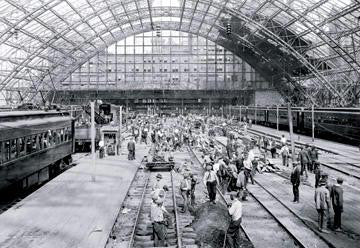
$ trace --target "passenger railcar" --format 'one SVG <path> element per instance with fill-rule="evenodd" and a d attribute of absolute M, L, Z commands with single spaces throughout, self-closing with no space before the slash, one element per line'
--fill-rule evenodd
<path fill-rule="evenodd" d="M 358 145 L 360 144 L 360 109 L 356 108 L 314 108 L 315 136 L 331 140 L 335 140 L 340 142 Z M 256 123 L 259 124 L 271 127 L 276 127 L 278 121 L 279 129 L 288 130 L 288 109 L 284 107 L 278 107 L 278 114 L 276 107 L 252 107 L 242 107 L 241 116 Z M 311 135 L 312 131 L 312 113 L 311 109 L 297 107 L 292 109 L 293 127 L 295 132 L 303 134 Z"/>
<path fill-rule="evenodd" d="M 74 121 L 67 112 L 51 111 L 14 111 L 12 112 L 0 112 L 0 190 L 14 185 L 22 188 L 26 188 L 32 185 L 48 180 L 51 176 L 55 174 L 67 163 L 71 162 L 71 156 L 74 150 Z"/>

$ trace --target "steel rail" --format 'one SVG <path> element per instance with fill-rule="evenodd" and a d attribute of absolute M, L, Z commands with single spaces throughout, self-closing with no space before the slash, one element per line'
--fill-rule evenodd
<path fill-rule="evenodd" d="M 322 164 L 323 166 L 341 173 L 350 177 L 356 178 L 356 179 L 360 180 L 360 176 L 355 175 L 348 172 L 339 168 L 337 168 L 327 163 L 320 162 L 321 166 Z M 274 139 L 280 140 L 280 137 L 279 137 L 275 135 L 265 133 L 260 131 L 254 130 L 247 130 L 251 133 L 252 133 L 257 136 L 265 135 L 271 137 L 276 138 Z M 319 147 L 315 146 L 318 150 L 320 150 L 337 155 L 341 155 L 341 154 L 336 152 Z M 295 142 L 295 148 L 300 149 L 303 145 L 304 147 L 305 143 Z M 346 162 L 343 162 L 348 165 L 359 169 L 360 167 L 354 164 Z M 230 128 L 231 130 L 236 132 L 239 133 L 239 131 L 233 128 Z M 225 146 L 224 144 L 223 144 L 219 141 L 215 139 L 216 141 Z M 261 134 L 259 134 L 255 132 L 259 132 Z"/>
<path fill-rule="evenodd" d="M 337 168 L 327 163 L 321 162 L 320 163 L 320 164 L 328 168 L 344 174 L 345 175 L 355 178 L 360 180 L 360 176 L 355 175 L 348 172 L 339 168 Z M 315 146 L 317 149 L 330 153 L 337 155 L 341 155 L 341 154 L 336 152 L 319 147 Z M 298 142 L 294 142 L 296 143 L 295 148 L 299 149 L 305 144 Z M 359 169 L 360 167 L 354 164 L 346 162 L 343 162 L 348 165 Z M 273 137 L 279 140 L 281 138 L 277 136 L 271 134 L 267 134 L 263 133 L 268 136 Z M 260 136 L 260 134 L 257 134 L 258 131 L 256 131 L 252 130 L 254 135 Z M 234 129 L 231 130 L 238 132 Z M 249 132 L 251 132 L 250 129 Z"/>
<path fill-rule="evenodd" d="M 176 199 L 174 183 L 173 178 L 173 170 L 170 171 L 170 172 L 172 188 L 173 193 L 172 196 L 173 203 L 174 209 L 175 220 L 176 228 L 177 238 L 177 242 L 178 248 L 180 248 L 182 247 L 182 243 L 181 238 L 179 224 L 179 219 L 177 211 Z"/>
<path fill-rule="evenodd" d="M 129 248 L 132 248 L 135 239 L 135 235 L 136 229 L 138 224 L 141 211 L 141 210 L 143 206 L 146 190 L 147 189 L 150 177 L 150 173 L 149 172 L 147 178 L 145 181 L 144 186 L 141 197 L 140 203 L 137 210 L 136 216 L 135 223 L 132 230 L 130 238 L 130 241 L 128 245 Z M 138 168 L 138 170 L 133 179 L 130 185 L 132 185 L 136 177 L 136 174 L 139 172 L 140 168 Z M 131 186 L 130 186 L 126 195 L 128 195 Z"/>
<path fill-rule="evenodd" d="M 285 204 L 281 201 L 273 194 L 262 185 L 255 179 L 254 178 L 254 182 L 270 195 L 271 197 L 277 201 L 283 206 L 294 216 L 298 219 L 307 227 L 312 231 L 314 232 L 317 237 L 318 237 L 327 244 L 331 248 L 335 248 L 335 246 L 330 242 L 317 233 L 317 232 L 293 211 Z M 271 211 L 271 210 L 266 207 L 250 190 L 247 190 L 252 197 L 264 208 L 289 235 L 297 242 L 300 247 L 304 248 L 308 247 L 302 243 L 286 226 L 281 223 L 278 219 Z M 216 142 L 221 145 L 223 146 L 225 145 L 221 142 L 215 139 Z M 277 174 L 279 173 L 273 173 L 279 176 L 283 177 L 284 176 Z"/>
<path fill-rule="evenodd" d="M 268 190 L 261 184 L 255 179 L 254 178 L 255 183 L 259 186 L 277 201 L 283 206 L 290 212 L 315 234 L 318 237 L 328 245 L 329 245 L 330 248 L 336 248 L 334 245 L 318 233 L 315 228 L 311 226 L 297 214 L 292 210 L 285 204 L 280 200 L 272 193 Z M 272 216 L 272 213 L 264 206 L 264 207 Z M 253 196 L 254 196 L 249 190 L 248 192 Z M 259 203 L 262 205 L 264 204 Z M 254 197 L 255 199 L 257 198 L 255 197 Z M 301 245 L 301 242 L 300 243 Z"/>

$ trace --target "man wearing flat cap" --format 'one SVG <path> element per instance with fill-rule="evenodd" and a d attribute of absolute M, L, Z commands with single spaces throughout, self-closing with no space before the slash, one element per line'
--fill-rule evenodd
<path fill-rule="evenodd" d="M 156 176 L 156 181 L 153 186 L 152 188 L 153 192 L 155 189 L 163 188 L 164 184 L 162 178 L 162 176 L 159 172 Z"/>
<path fill-rule="evenodd" d="M 341 231 L 341 215 L 343 211 L 343 190 L 342 183 L 343 185 L 343 180 L 340 176 L 338 179 L 337 177 L 337 183 L 334 185 L 333 186 L 331 192 L 331 196 L 334 213 L 334 230 L 337 231 Z"/>
<path fill-rule="evenodd" d="M 215 204 L 216 204 L 215 199 L 216 201 L 216 188 L 218 184 L 219 186 L 219 181 L 216 173 L 212 170 L 212 166 L 211 165 L 207 165 L 206 168 L 206 172 L 204 173 L 203 182 L 207 189 L 209 197 L 210 203 Z"/>
<path fill-rule="evenodd" d="M 164 206 L 163 205 L 163 199 L 158 197 L 153 196 L 152 198 L 153 202 L 151 205 L 150 216 L 153 227 L 154 247 L 163 247 L 167 246 L 167 242 L 166 241 L 167 235 L 166 218 L 168 214 L 168 213 Z"/>
<path fill-rule="evenodd" d="M 295 162 L 294 164 L 293 162 L 293 169 L 291 175 L 291 182 L 293 186 L 293 190 L 294 198 L 293 202 L 298 203 L 299 203 L 299 189 L 300 183 L 301 167 L 299 162 Z"/>
<path fill-rule="evenodd" d="M 324 178 L 320 178 L 319 186 L 320 187 L 316 188 L 314 198 L 315 202 L 315 206 L 318 213 L 318 227 L 320 232 L 329 233 L 329 231 L 325 229 L 326 215 L 326 213 L 327 215 L 330 204 L 330 194 L 327 188 L 326 187 L 326 181 Z"/>

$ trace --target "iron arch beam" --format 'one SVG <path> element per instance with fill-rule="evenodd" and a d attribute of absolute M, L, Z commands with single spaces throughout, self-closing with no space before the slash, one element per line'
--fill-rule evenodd
<path fill-rule="evenodd" d="M 225 13 L 245 21 L 250 24 L 256 27 L 268 36 L 272 38 L 280 45 L 296 56 L 315 76 L 319 81 L 321 85 L 328 89 L 331 93 L 341 99 L 342 94 L 313 66 L 310 64 L 304 56 L 294 49 L 275 33 L 270 30 L 260 23 L 258 23 L 254 20 L 238 10 L 230 9 L 227 5 L 207 0 L 200 0 L 195 3 L 199 2 L 208 6 L 212 6 L 222 10 Z M 59 31 L 59 34 L 64 37 L 78 26 L 94 18 L 95 18 L 109 10 L 108 7 L 103 7 L 102 9 L 98 9 L 96 13 L 91 13 L 80 20 L 78 22 Z M 47 48 L 40 45 L 40 49 L 31 54 L 27 60 L 18 67 L 15 68 L 3 82 L 3 87 L 11 81 L 11 77 L 14 76 L 23 69 L 22 65 L 26 65 L 39 55 L 39 50 L 41 49 L 40 53 Z M 42 6 L 41 11 L 37 12 L 37 10 L 33 12 L 38 16 L 47 11 L 51 11 L 54 6 L 50 4 L 58 4 L 63 1 L 54 0 L 48 2 Z M 269 0 L 273 5 L 287 13 L 293 11 L 292 9 L 284 8 L 284 4 L 278 0 Z M 71 52 L 75 52 L 79 51 L 88 44 L 95 48 L 96 44 L 87 40 L 90 42 L 83 42 L 81 46 L 73 47 Z M 157 16 L 162 16 L 166 17 L 166 15 L 155 15 L 151 13 L 149 0 L 148 5 L 142 9 L 138 9 L 134 11 L 145 13 L 149 12 L 150 15 Z M 187 8 L 181 8 L 178 15 L 174 16 L 182 18 Z M 191 20 L 193 19 L 196 14 L 201 13 L 198 9 L 193 8 Z M 53 39 L 44 44 L 44 46 L 54 44 L 58 39 Z M 28 23 L 37 18 L 29 13 L 28 16 Z M 131 20 L 130 17 L 127 22 L 131 24 L 142 17 L 137 17 L 139 18 Z M 118 6 L 123 2 L 117 2 L 112 5 L 112 9 Z M 305 20 L 301 18 L 297 21 L 302 21 L 309 24 L 309 20 Z M 77 57 L 75 61 L 83 61 L 82 57 Z M 325 38 L 315 32 L 315 34 L 319 36 L 320 40 Z M 295 18 L 303 15 L 297 12 Z M 51 68 L 56 72 L 56 65 Z M 205 15 L 209 15 L 211 13 L 206 12 Z M 211 27 L 216 25 L 210 23 Z M 196 2 L 192 0 L 186 0 L 189 1 Z M 217 31 L 219 30 L 217 25 Z M 125 34 L 123 30 L 123 34 Z"/>

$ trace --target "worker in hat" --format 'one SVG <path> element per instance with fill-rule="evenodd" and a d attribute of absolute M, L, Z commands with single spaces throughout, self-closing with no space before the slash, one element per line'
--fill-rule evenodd
<path fill-rule="evenodd" d="M 152 201 L 153 199 L 153 203 L 151 204 L 150 213 L 150 218 L 152 223 L 153 229 L 154 243 L 154 247 L 163 247 L 167 246 L 167 240 L 166 242 L 167 234 L 166 217 L 169 215 L 167 211 L 163 205 L 163 200 L 164 199 L 153 196 Z"/>
<path fill-rule="evenodd" d="M 318 161 L 318 152 L 315 146 L 313 144 L 310 149 L 309 147 L 309 154 L 311 161 L 311 170 L 315 172 L 317 164 L 316 164 Z"/>
<path fill-rule="evenodd" d="M 152 188 L 153 191 L 157 189 L 162 189 L 165 184 L 163 180 L 163 178 L 161 174 L 159 172 L 156 176 L 155 180 L 156 178 L 156 180 Z"/>
<path fill-rule="evenodd" d="M 210 203 L 217 204 L 215 203 L 216 197 L 216 188 L 218 184 L 219 186 L 219 180 L 214 170 L 212 170 L 212 166 L 211 165 L 207 165 L 206 168 L 206 172 L 204 173 L 203 182 L 207 189 L 209 197 Z"/>
<path fill-rule="evenodd" d="M 136 138 L 132 137 L 131 138 L 127 145 L 128 153 L 128 160 L 134 160 L 135 158 L 135 139 Z"/>
<path fill-rule="evenodd" d="M 293 202 L 298 203 L 299 203 L 299 189 L 300 183 L 301 167 L 300 163 L 296 162 L 294 163 L 293 164 L 293 169 L 291 173 L 291 177 L 290 177 L 292 185 L 293 185 L 293 193 L 294 197 Z"/>
<path fill-rule="evenodd" d="M 240 236 L 239 235 L 239 231 L 241 227 L 242 215 L 242 204 L 240 200 L 241 196 L 239 192 L 234 195 L 232 194 L 231 193 L 230 197 L 232 201 L 231 205 L 229 205 L 229 207 L 228 212 L 231 218 L 231 220 L 228 228 L 226 232 L 225 243 L 226 241 L 226 247 L 232 248 L 236 248 L 241 246 Z"/>
<path fill-rule="evenodd" d="M 315 188 L 317 188 L 318 187 L 321 176 L 322 171 L 320 163 L 317 160 L 314 164 L 314 168 L 315 180 Z"/>
<path fill-rule="evenodd" d="M 330 197 L 331 195 L 333 209 L 334 211 L 334 225 L 333 227 L 335 231 L 341 231 L 341 215 L 343 211 L 343 188 L 342 186 L 343 182 L 343 178 L 339 177 L 337 179 L 337 183 L 332 187 Z"/>
<path fill-rule="evenodd" d="M 315 206 L 317 210 L 318 214 L 318 228 L 320 232 L 329 233 L 329 231 L 325 229 L 326 215 L 327 215 L 330 204 L 330 194 L 327 188 L 326 187 L 326 180 L 322 177 L 319 182 L 319 186 L 315 190 L 315 197 L 314 195 L 315 202 Z"/>
<path fill-rule="evenodd" d="M 298 157 L 300 161 L 301 165 L 301 175 L 303 175 L 305 171 L 305 177 L 308 178 L 308 174 L 307 171 L 309 166 L 307 165 L 311 162 L 309 154 L 307 149 L 304 145 L 299 153 Z"/>
<path fill-rule="evenodd" d="M 244 201 L 246 201 L 247 193 L 247 182 L 245 172 L 245 168 L 243 167 L 241 167 L 239 172 L 237 176 L 236 185 L 237 188 L 239 193 L 241 194 L 241 199 Z"/>
<path fill-rule="evenodd" d="M 189 197 L 190 193 L 191 187 L 189 180 L 189 173 L 187 172 L 186 171 L 183 175 L 183 179 L 180 184 L 180 193 L 183 199 L 183 208 L 181 212 L 184 213 L 186 213 L 188 210 Z"/>
<path fill-rule="evenodd" d="M 193 207 L 195 204 L 195 189 L 197 184 L 199 184 L 199 182 L 197 176 L 192 173 L 190 175 L 190 202 Z"/>

